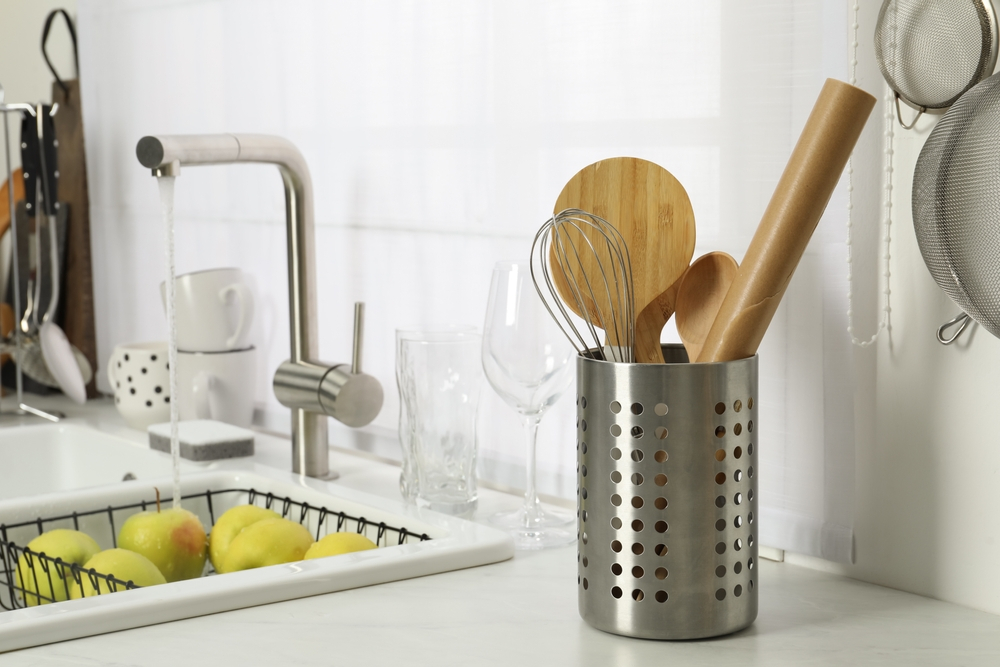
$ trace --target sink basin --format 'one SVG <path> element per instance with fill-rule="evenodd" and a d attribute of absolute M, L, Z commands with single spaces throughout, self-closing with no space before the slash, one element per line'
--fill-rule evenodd
<path fill-rule="evenodd" d="M 142 447 L 130 441 L 89 428 L 70 424 L 19 426 L 0 429 L 0 500 L 60 491 L 64 491 L 120 482 L 129 472 L 135 479 L 145 480 L 172 476 L 172 460 L 169 455 Z M 206 465 L 181 460 L 182 473 L 205 469 Z"/>
<path fill-rule="evenodd" d="M 208 530 L 227 508 L 248 503 L 269 508 L 305 526 L 316 539 L 337 531 L 363 533 L 378 545 L 377 549 L 218 575 L 209 573 L 197 579 L 24 608 L 14 575 L 22 547 L 40 532 L 58 528 L 76 528 L 92 536 L 104 550 L 114 545 L 115 531 L 128 516 L 154 505 L 153 486 L 170 489 L 171 479 L 139 481 L 21 499 L 0 501 L 0 653 L 20 648 L 184 618 L 498 562 L 514 556 L 511 537 L 492 528 L 324 482 L 254 465 L 254 471 L 214 471 L 182 475 L 183 506 L 196 514 Z"/>

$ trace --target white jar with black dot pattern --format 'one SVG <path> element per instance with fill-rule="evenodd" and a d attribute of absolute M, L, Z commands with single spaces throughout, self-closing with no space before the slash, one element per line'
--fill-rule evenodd
<path fill-rule="evenodd" d="M 578 473 L 578 597 L 581 616 L 593 626 L 612 633 L 654 639 L 694 639 L 732 633 L 753 623 L 758 611 L 758 445 L 758 357 L 722 363 L 688 363 L 683 346 L 665 345 L 665 364 L 621 364 L 580 356 L 577 361 Z"/>
<path fill-rule="evenodd" d="M 107 370 L 108 379 L 114 394 L 116 408 L 130 427 L 144 431 L 152 424 L 169 421 L 170 411 L 168 348 L 166 342 L 149 342 L 118 345 L 110 357 Z"/>

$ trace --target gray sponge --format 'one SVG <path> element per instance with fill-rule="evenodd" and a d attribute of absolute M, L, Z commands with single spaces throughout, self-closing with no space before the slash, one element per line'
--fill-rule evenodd
<path fill-rule="evenodd" d="M 178 423 L 180 454 L 183 458 L 196 461 L 203 461 L 250 456 L 254 455 L 254 433 L 248 430 L 213 420 L 192 420 Z M 153 424 L 148 428 L 150 448 L 169 453 L 171 440 L 170 433 L 170 423 Z"/>

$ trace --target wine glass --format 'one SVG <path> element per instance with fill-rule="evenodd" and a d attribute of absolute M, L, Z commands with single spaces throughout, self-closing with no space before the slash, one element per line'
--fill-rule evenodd
<path fill-rule="evenodd" d="M 524 504 L 519 510 L 494 515 L 489 521 L 508 530 L 515 537 L 515 547 L 519 549 L 537 549 L 568 544 L 576 540 L 575 515 L 556 509 L 543 509 L 536 494 L 536 450 L 538 426 L 545 411 L 559 399 L 573 382 L 572 363 L 575 352 L 544 306 L 531 279 L 529 262 L 525 261 L 503 261 L 496 264 L 493 272 L 483 336 L 482 358 L 486 377 L 499 396 L 518 412 L 524 424 L 527 446 L 527 483 Z"/>

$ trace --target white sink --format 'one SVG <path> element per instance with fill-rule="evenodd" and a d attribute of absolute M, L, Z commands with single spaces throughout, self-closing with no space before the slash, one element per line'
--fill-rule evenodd
<path fill-rule="evenodd" d="M 65 491 L 120 482 L 128 474 L 139 481 L 172 476 L 172 459 L 167 454 L 146 448 L 124 439 L 82 426 L 65 424 L 17 426 L 0 429 L 0 500 L 60 491 Z M 197 464 L 181 460 L 182 473 L 207 469 L 206 464 Z"/>
<path fill-rule="evenodd" d="M 115 530 L 130 516 L 153 503 L 153 485 L 169 489 L 170 479 L 141 481 L 0 502 L 0 653 L 15 649 L 212 613 L 488 564 L 513 557 L 512 538 L 492 528 L 327 483 L 255 465 L 253 471 L 220 471 L 181 475 L 185 508 L 197 514 L 207 529 L 228 508 L 246 502 L 268 507 L 306 526 L 315 537 L 339 531 L 364 533 L 381 548 L 331 557 L 285 564 L 26 608 L 18 603 L 13 572 L 21 547 L 40 532 L 58 528 L 76 528 L 92 536 L 104 549 L 113 546 Z"/>

